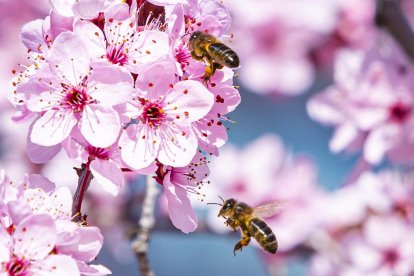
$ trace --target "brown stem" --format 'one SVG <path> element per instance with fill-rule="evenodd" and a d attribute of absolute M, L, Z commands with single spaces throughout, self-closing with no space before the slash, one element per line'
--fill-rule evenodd
<path fill-rule="evenodd" d="M 412 60 L 414 60 L 414 33 L 405 16 L 401 9 L 400 1 L 394 0 L 377 0 L 376 15 L 376 23 L 377 25 L 385 28 L 394 38 L 400 45 Z"/>
<path fill-rule="evenodd" d="M 77 173 L 79 177 L 77 190 L 76 191 L 73 198 L 72 213 L 73 218 L 78 217 L 80 218 L 81 211 L 81 207 L 83 200 L 85 194 L 89 186 L 91 181 L 93 178 L 93 176 L 89 168 L 90 162 L 89 160 L 86 164 L 82 164 L 82 167 L 76 169 Z"/>
<path fill-rule="evenodd" d="M 137 234 L 131 245 L 133 251 L 137 259 L 139 265 L 140 275 L 147 276 L 153 276 L 154 274 L 150 266 L 148 258 L 148 243 L 151 231 L 155 224 L 154 213 L 155 204 L 159 190 L 157 184 L 154 180 L 152 176 L 147 176 L 147 188 L 145 198 L 142 207 L 142 211 L 141 216 L 139 222 L 139 229 Z"/>

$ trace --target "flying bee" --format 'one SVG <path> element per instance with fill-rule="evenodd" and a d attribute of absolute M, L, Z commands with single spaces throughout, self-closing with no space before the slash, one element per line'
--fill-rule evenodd
<path fill-rule="evenodd" d="M 234 51 L 215 37 L 207 33 L 199 31 L 196 31 L 191 34 L 189 41 L 189 47 L 191 54 L 194 59 L 204 61 L 206 65 L 205 70 L 204 81 L 208 81 L 214 74 L 217 69 L 221 69 L 225 66 L 229 68 L 234 68 L 239 67 L 239 58 L 235 51 Z"/>
<path fill-rule="evenodd" d="M 244 202 L 236 201 L 235 199 L 231 198 L 225 201 L 220 197 L 223 202 L 222 204 L 216 203 L 207 203 L 210 204 L 216 204 L 222 206 L 218 214 L 219 217 L 223 217 L 226 219 L 225 224 L 230 227 L 235 231 L 236 231 L 239 226 L 241 230 L 242 237 L 235 246 L 233 252 L 235 256 L 237 249 L 241 251 L 243 247 L 249 244 L 251 237 L 253 237 L 265 251 L 275 254 L 278 247 L 278 243 L 275 235 L 271 229 L 262 219 L 262 218 L 271 216 L 277 213 L 280 209 L 281 205 L 276 202 L 259 206 L 253 208 Z"/>

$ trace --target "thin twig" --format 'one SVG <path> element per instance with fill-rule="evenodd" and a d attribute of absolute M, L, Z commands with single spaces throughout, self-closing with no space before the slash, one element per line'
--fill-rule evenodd
<path fill-rule="evenodd" d="M 141 275 L 146 276 L 153 276 L 154 274 L 150 266 L 148 258 L 148 243 L 151 229 L 153 228 L 155 223 L 154 214 L 154 210 L 155 204 L 159 190 L 155 181 L 151 176 L 147 176 L 146 193 L 142 208 L 142 211 L 139 223 L 140 228 L 135 239 L 133 241 L 131 245 L 133 251 L 136 256 L 138 262 Z"/>
<path fill-rule="evenodd" d="M 394 0 L 377 0 L 376 9 L 376 21 L 377 25 L 385 28 L 394 38 L 400 45 L 412 60 L 414 61 L 414 33 L 404 14 L 401 9 L 400 1 Z"/>

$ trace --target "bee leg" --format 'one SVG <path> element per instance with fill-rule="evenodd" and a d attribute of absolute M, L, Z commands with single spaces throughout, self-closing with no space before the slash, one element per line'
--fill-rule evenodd
<path fill-rule="evenodd" d="M 193 59 L 198 60 L 203 60 L 203 56 L 201 52 L 201 56 L 200 54 L 199 56 L 195 50 L 193 50 L 190 52 Z"/>
<path fill-rule="evenodd" d="M 236 229 L 238 225 L 237 224 L 233 219 L 229 218 L 227 218 L 227 220 L 225 222 L 226 225 L 231 227 L 234 231 L 235 233 L 236 231 Z"/>
<path fill-rule="evenodd" d="M 210 64 L 205 66 L 205 73 L 203 77 L 203 81 L 207 86 L 209 82 L 211 77 L 214 75 L 216 69 L 215 68 L 213 64 Z"/>
<path fill-rule="evenodd" d="M 242 249 L 243 247 L 248 245 L 250 241 L 250 237 L 244 230 L 242 233 L 242 238 L 235 246 L 233 252 L 234 256 L 236 256 L 236 251 L 238 250 L 242 251 Z"/>

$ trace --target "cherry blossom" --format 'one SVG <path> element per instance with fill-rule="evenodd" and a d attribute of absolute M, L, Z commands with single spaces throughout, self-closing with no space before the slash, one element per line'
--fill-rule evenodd
<path fill-rule="evenodd" d="M 140 67 L 144 64 L 158 61 L 168 57 L 169 51 L 169 40 L 167 34 L 158 30 L 144 30 L 139 32 L 136 26 L 131 19 L 120 21 L 109 17 L 103 32 L 93 23 L 86 21 L 77 21 L 74 26 L 74 31 L 81 36 L 88 47 L 88 50 L 93 58 L 103 58 L 114 64 L 122 66 L 133 73 L 139 73 Z"/>
<path fill-rule="evenodd" d="M 411 135 L 412 115 L 412 92 L 410 91 L 411 83 L 412 66 L 406 61 L 397 46 L 386 40 L 381 51 L 374 49 L 367 55 L 360 51 L 344 51 L 338 54 L 335 69 L 335 76 L 336 84 L 328 88 L 322 93 L 314 97 L 308 104 L 308 111 L 311 117 L 324 124 L 333 125 L 336 129 L 330 143 L 330 148 L 333 152 L 362 150 L 364 159 L 372 164 L 379 164 L 386 156 L 393 162 L 404 163 L 412 161 L 410 151 L 412 143 Z"/>
<path fill-rule="evenodd" d="M 9 233 L 5 227 L 0 225 L 0 234 L 2 242 L 0 245 L 1 256 L 0 263 L 1 271 L 10 275 L 19 274 L 36 274 L 59 275 L 80 275 L 80 272 L 74 259 L 67 255 L 51 254 L 56 243 L 57 237 L 56 229 L 52 218 L 46 215 L 29 215 L 18 224 L 14 225 L 12 229 Z"/>
<path fill-rule="evenodd" d="M 72 195 L 67 187 L 62 187 L 55 189 L 55 185 L 43 176 L 39 175 L 26 175 L 22 183 L 14 183 L 9 180 L 3 170 L 0 186 L 0 196 L 2 204 L 0 204 L 0 216 L 2 225 L 10 234 L 22 224 L 26 225 L 25 220 L 38 220 L 39 216 L 43 216 L 40 220 L 38 225 L 33 226 L 35 230 L 43 225 L 42 221 L 47 221 L 46 226 L 51 230 L 45 234 L 46 236 L 52 231 L 50 239 L 51 243 L 47 243 L 52 247 L 46 253 L 51 255 L 55 254 L 66 257 L 71 256 L 76 267 L 82 274 L 87 271 L 92 275 L 105 275 L 110 273 L 108 269 L 100 265 L 92 265 L 86 264 L 94 260 L 102 247 L 103 239 L 99 229 L 95 227 L 88 227 L 80 226 L 71 221 Z M 30 250 L 37 251 L 36 247 L 41 245 L 35 243 Z M 35 233 L 32 235 L 42 235 L 41 233 Z M 14 262 L 21 261 L 21 258 L 13 261 Z M 41 243 L 44 239 L 40 239 Z"/>
<path fill-rule="evenodd" d="M 191 80 L 176 82 L 175 75 L 175 66 L 168 62 L 149 65 L 138 77 L 135 84 L 137 89 L 135 94 L 128 104 L 124 115 L 135 120 L 121 135 L 119 143 L 121 147 L 121 157 L 126 164 L 134 169 L 140 169 L 146 167 L 156 159 L 164 165 L 179 166 L 185 166 L 191 161 L 197 150 L 197 137 L 190 124 L 204 117 L 210 110 L 213 104 L 213 94 L 206 89 L 201 83 Z"/>
<path fill-rule="evenodd" d="M 159 165 L 157 172 L 157 181 L 164 186 L 165 193 L 168 204 L 168 212 L 171 220 L 175 227 L 186 233 L 192 232 L 197 228 L 198 220 L 190 201 L 189 195 L 193 194 L 197 195 L 201 194 L 196 189 L 203 184 L 203 180 L 208 177 L 209 171 L 206 158 L 201 153 L 197 153 L 194 157 L 189 165 L 184 167 L 175 167 Z"/>
<path fill-rule="evenodd" d="M 414 189 L 412 172 L 405 173 L 387 170 L 377 173 L 367 172 L 361 175 L 356 181 L 336 191 L 322 200 L 322 207 L 320 211 L 322 221 L 318 230 L 312 235 L 311 242 L 316 251 L 316 255 L 312 257 L 310 269 L 312 275 L 330 275 L 334 272 L 340 275 L 361 275 L 365 274 L 386 275 L 395 274 L 407 275 L 413 272 L 411 264 L 414 252 L 409 245 L 414 236 L 412 231 L 414 203 L 412 197 Z M 387 239 L 383 239 L 385 235 Z"/>
<path fill-rule="evenodd" d="M 225 2 L 233 16 L 232 31 L 234 35 L 233 42 L 234 48 L 239 55 L 242 62 L 240 70 L 240 81 L 250 90 L 261 95 L 278 94 L 294 96 L 304 92 L 311 84 L 315 73 L 313 63 L 309 55 L 317 45 L 322 35 L 327 35 L 335 27 L 336 19 L 336 6 L 334 1 L 276 1 L 272 0 L 264 1 L 257 1 L 253 10 L 248 1 L 227 0 Z"/>
<path fill-rule="evenodd" d="M 99 147 L 106 147 L 115 142 L 121 128 L 119 115 L 112 106 L 122 103 L 132 92 L 132 78 L 129 73 L 121 68 L 104 63 L 98 63 L 90 64 L 90 58 L 86 46 L 79 37 L 69 32 L 65 32 L 59 35 L 55 41 L 48 55 L 47 60 L 50 66 L 41 68 L 30 79 L 28 84 L 16 92 L 30 94 L 29 98 L 26 103 L 29 110 L 43 115 L 34 122 L 30 138 L 32 142 L 44 146 L 53 146 L 67 138 L 75 125 L 79 127 L 81 132 L 90 143 Z M 110 87 L 117 83 L 117 90 L 115 91 Z M 91 65 L 93 70 L 89 71 Z"/>

